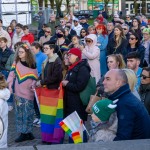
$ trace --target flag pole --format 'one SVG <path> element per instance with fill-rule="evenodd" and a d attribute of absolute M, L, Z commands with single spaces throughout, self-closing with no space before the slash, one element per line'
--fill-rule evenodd
<path fill-rule="evenodd" d="M 83 125 L 83 126 L 86 131 L 88 135 L 89 136 L 90 136 L 89 133 L 86 128 L 84 124 Z M 79 120 L 81 120 L 81 119 L 76 111 L 75 112 Z"/>

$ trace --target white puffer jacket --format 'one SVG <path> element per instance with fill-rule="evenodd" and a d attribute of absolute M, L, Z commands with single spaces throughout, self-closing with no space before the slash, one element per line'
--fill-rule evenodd
<path fill-rule="evenodd" d="M 4 132 L 2 138 L 0 140 L 0 148 L 6 148 L 7 146 L 7 138 L 8 124 L 8 107 L 7 100 L 9 99 L 10 95 L 10 91 L 6 88 L 2 90 L 0 90 L 0 117 L 2 118 L 4 125 Z"/>

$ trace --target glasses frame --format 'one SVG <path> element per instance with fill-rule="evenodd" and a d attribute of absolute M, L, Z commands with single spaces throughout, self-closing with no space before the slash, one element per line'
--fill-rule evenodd
<path fill-rule="evenodd" d="M 145 80 L 148 78 L 150 78 L 150 77 L 148 77 L 144 75 L 141 74 L 141 76 L 139 76 Z"/>

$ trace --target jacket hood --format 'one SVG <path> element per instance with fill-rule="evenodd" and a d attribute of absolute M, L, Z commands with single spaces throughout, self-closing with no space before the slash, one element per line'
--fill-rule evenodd
<path fill-rule="evenodd" d="M 96 46 L 97 44 L 97 36 L 94 34 L 90 34 L 86 36 L 85 39 L 87 38 L 92 40 L 93 41 L 92 46 Z"/>
<path fill-rule="evenodd" d="M 127 93 L 131 92 L 130 87 L 129 89 L 129 84 L 124 84 L 126 85 L 121 86 L 117 91 L 110 95 L 109 96 L 108 98 L 111 100 L 115 100 L 121 98 L 119 97 Z"/>
<path fill-rule="evenodd" d="M 10 97 L 10 91 L 6 88 L 2 90 L 0 90 L 0 99 L 5 100 L 3 101 L 7 101 Z"/>

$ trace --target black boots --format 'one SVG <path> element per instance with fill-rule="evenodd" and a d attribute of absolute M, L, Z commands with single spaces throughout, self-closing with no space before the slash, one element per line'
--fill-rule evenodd
<path fill-rule="evenodd" d="M 22 142 L 28 140 L 33 140 L 34 138 L 33 134 L 31 133 L 23 134 L 22 132 L 21 135 L 14 141 L 17 142 Z"/>

